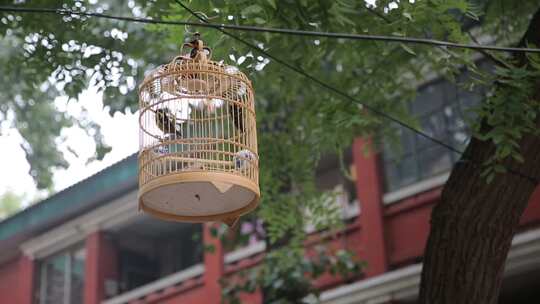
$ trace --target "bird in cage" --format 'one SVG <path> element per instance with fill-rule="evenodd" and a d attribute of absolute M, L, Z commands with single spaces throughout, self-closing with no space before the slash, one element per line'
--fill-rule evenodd
<path fill-rule="evenodd" d="M 165 155 L 170 153 L 171 151 L 171 145 L 165 143 L 168 142 L 166 141 L 173 140 L 174 135 L 170 134 L 166 134 L 165 133 L 164 138 L 160 139 L 160 143 L 161 142 L 166 144 L 161 144 L 156 146 L 153 151 L 157 154 L 160 155 Z"/>
<path fill-rule="evenodd" d="M 171 113 L 171 111 L 167 108 L 160 108 L 155 111 L 155 122 L 159 129 L 166 135 L 173 134 L 178 137 L 182 137 L 180 125 L 177 121 L 175 115 Z"/>
<path fill-rule="evenodd" d="M 228 114 L 230 119 L 239 133 L 244 133 L 244 117 L 243 113 L 244 103 L 243 101 L 246 97 L 248 86 L 243 82 L 228 76 L 224 76 L 215 79 L 215 82 L 209 85 L 209 90 L 211 94 L 220 96 L 229 101 L 228 102 Z M 226 66 L 224 69 L 225 73 L 231 75 L 235 75 L 239 73 L 238 67 L 230 66 Z M 216 106 L 220 106 L 224 103 L 222 99 L 216 99 L 221 102 L 216 104 Z M 237 102 L 230 101 L 232 100 Z"/>
<path fill-rule="evenodd" d="M 232 81 L 224 81 L 224 85 L 222 85 L 221 92 L 222 96 L 228 99 L 237 100 L 243 97 L 246 93 L 245 84 L 236 81 Z M 228 108 L 229 116 L 238 132 L 243 134 L 244 130 L 244 122 L 242 101 L 236 102 L 228 101 Z"/>
<path fill-rule="evenodd" d="M 241 170 L 245 168 L 250 164 L 248 163 L 253 161 L 257 158 L 256 157 L 250 150 L 245 149 L 240 151 L 235 154 L 233 159 L 234 165 L 236 170 Z"/>
<path fill-rule="evenodd" d="M 243 121 L 242 108 L 238 105 L 232 102 L 229 106 L 229 114 L 232 120 L 235 127 L 238 131 L 240 133 L 244 132 L 243 131 Z"/>
<path fill-rule="evenodd" d="M 167 108 L 160 108 L 155 111 L 155 123 L 164 134 L 163 138 L 159 141 L 173 141 L 174 139 L 182 137 L 181 124 L 173 113 Z M 160 145 L 154 152 L 160 155 L 179 152 L 188 150 L 190 147 L 183 144 L 170 144 L 168 145 Z M 198 161 L 192 161 L 188 162 L 182 161 L 177 161 L 176 164 L 171 164 L 170 167 L 182 168 L 185 170 L 199 170 L 204 168 L 202 163 Z M 168 172 L 171 168 L 165 167 L 163 173 Z"/>

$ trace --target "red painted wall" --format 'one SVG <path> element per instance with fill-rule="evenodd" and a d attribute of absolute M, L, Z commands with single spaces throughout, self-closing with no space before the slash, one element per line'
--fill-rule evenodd
<path fill-rule="evenodd" d="M 19 262 L 18 264 L 19 259 L 17 259 L 9 262 L 0 266 L 0 303 L 15 303 L 18 288 Z"/>
<path fill-rule="evenodd" d="M 22 255 L 18 261 L 18 266 L 19 270 L 18 275 L 18 286 L 19 302 L 17 303 L 24 304 L 32 304 L 33 300 L 33 293 L 35 270 L 35 265 L 34 261 L 27 257 Z"/>
<path fill-rule="evenodd" d="M 429 232 L 429 224 L 432 207 L 440 198 L 441 188 L 433 189 L 385 206 L 382 203 L 382 189 L 380 181 L 380 170 L 376 155 L 364 155 L 362 150 L 366 142 L 362 140 L 356 140 L 353 147 L 356 173 L 358 198 L 361 206 L 361 212 L 358 218 L 338 234 L 330 235 L 313 234 L 306 243 L 309 255 L 311 246 L 326 242 L 334 250 L 345 248 L 356 252 L 360 259 L 368 263 L 366 277 L 377 275 L 389 270 L 420 261 Z M 221 277 L 234 278 L 238 271 L 255 266 L 262 260 L 262 254 L 240 261 L 233 265 L 223 265 L 224 252 L 220 243 L 210 235 L 210 225 L 205 225 L 204 234 L 204 243 L 214 245 L 214 253 L 205 253 L 204 262 L 206 269 L 204 275 L 187 281 L 150 295 L 131 303 L 171 303 L 220 303 L 220 287 L 217 280 Z M 117 261 L 114 245 L 108 241 L 105 234 L 97 232 L 88 237 L 86 242 L 87 254 L 85 293 L 85 304 L 98 304 L 103 297 L 103 281 L 107 278 L 115 278 Z M 26 257 L 21 256 L 0 266 L 0 303 L 32 304 L 32 291 L 35 263 Z M 540 226 L 540 185 L 531 198 L 530 203 L 521 220 L 522 230 Z M 328 275 L 318 280 L 317 285 L 324 290 L 343 283 L 341 279 Z M 260 293 L 250 295 L 243 295 L 243 302 L 256 304 L 261 303 Z"/>
<path fill-rule="evenodd" d="M 388 270 L 387 259 L 386 244 L 384 239 L 385 229 L 383 219 L 383 213 L 382 196 L 383 194 L 378 163 L 378 155 L 372 152 L 365 154 L 365 145 L 370 146 L 370 141 L 357 138 L 353 144 L 353 157 L 356 171 L 357 185 L 357 194 L 360 204 L 361 212 L 359 216 L 359 220 L 363 228 L 363 238 L 358 240 L 366 250 L 360 253 L 367 265 L 365 272 L 367 277 L 375 276 L 383 273 Z"/>
<path fill-rule="evenodd" d="M 154 301 L 147 301 L 142 303 L 163 304 L 196 303 L 212 303 L 215 298 L 213 298 L 208 294 L 204 288 L 198 288 L 200 289 L 190 290 L 191 291 L 181 293 L 173 297 L 166 299 L 157 299 Z"/>
<path fill-rule="evenodd" d="M 150 295 L 144 298 L 144 300 L 131 302 L 130 303 L 160 304 L 195 303 L 213 303 L 209 300 L 210 295 L 206 292 L 209 290 L 205 288 L 202 277 L 201 277 L 185 282 L 178 286 L 172 286 L 166 289 L 161 292 Z"/>
<path fill-rule="evenodd" d="M 433 206 L 439 199 L 442 188 L 437 188 L 405 199 L 401 201 L 393 203 L 386 207 L 384 212 L 385 222 L 385 234 L 390 266 L 395 268 L 405 264 L 416 262 L 422 257 L 429 233 L 431 210 Z M 538 186 L 530 199 L 529 204 L 521 219 L 521 231 L 540 226 L 540 186 Z"/>
<path fill-rule="evenodd" d="M 540 185 L 538 185 L 531 197 L 529 204 L 522 217 L 520 224 L 524 226 L 524 228 L 534 225 L 540 224 Z"/>
<path fill-rule="evenodd" d="M 380 182 L 380 173 L 376 155 L 364 155 L 362 151 L 365 141 L 357 140 L 353 149 L 357 180 L 358 199 L 361 203 L 361 215 L 340 233 L 328 237 L 316 234 L 310 236 L 306 244 L 308 248 L 308 255 L 312 253 L 309 248 L 322 242 L 326 243 L 334 250 L 345 248 L 356 252 L 359 258 L 369 264 L 365 277 L 374 276 L 385 271 L 420 261 L 423 254 L 429 231 L 429 224 L 432 207 L 439 200 L 442 188 L 433 189 L 385 206 L 382 203 L 382 188 Z M 187 291 L 178 289 L 165 295 L 154 295 L 151 302 L 148 297 L 144 303 L 201 303 L 208 299 L 210 295 L 217 295 L 217 287 L 214 280 L 221 274 L 230 279 L 234 279 L 237 272 L 257 265 L 262 259 L 262 254 L 238 262 L 233 265 L 226 265 L 222 268 L 220 258 L 205 255 L 205 263 L 207 267 L 213 265 L 213 269 L 204 279 L 200 278 L 200 285 Z M 531 202 L 522 219 L 522 225 L 536 226 L 540 225 L 540 186 L 531 199 Z M 327 275 L 319 279 L 316 283 L 323 290 L 337 286 L 343 283 L 342 279 Z M 260 294 L 256 293 L 252 295 L 243 295 L 243 303 L 257 304 L 261 302 Z M 207 234 L 205 240 L 211 240 Z"/>
<path fill-rule="evenodd" d="M 356 258 L 360 261 L 365 261 L 362 254 L 365 253 L 361 240 L 363 239 L 361 228 L 358 221 L 356 221 L 339 233 L 331 234 L 326 237 L 322 237 L 319 235 L 312 235 L 306 244 L 308 256 L 312 257 L 316 256 L 315 247 L 323 243 L 331 254 L 334 254 L 338 251 L 344 249 L 356 253 Z M 343 283 L 343 278 L 338 275 L 325 274 L 316 280 L 315 284 L 319 289 L 324 290 L 330 289 Z"/>
<path fill-rule="evenodd" d="M 85 273 L 84 294 L 84 304 L 99 304 L 105 297 L 105 281 L 108 279 L 116 279 L 118 275 L 117 270 L 117 257 L 116 250 L 113 243 L 109 240 L 104 232 L 97 231 L 88 236 L 85 243 L 86 251 Z"/>
<path fill-rule="evenodd" d="M 221 303 L 221 287 L 218 280 L 224 275 L 224 263 L 223 259 L 224 251 L 219 238 L 213 237 L 211 231 L 212 227 L 218 228 L 220 224 L 204 224 L 203 239 L 205 244 L 213 246 L 213 252 L 204 252 L 204 258 L 205 272 L 203 276 L 206 291 L 205 292 L 206 298 L 205 303 L 211 304 L 213 303 L 217 304 Z"/>
<path fill-rule="evenodd" d="M 15 259 L 8 262 L 0 266 L 0 303 L 32 304 L 33 284 L 34 262 L 27 257 L 21 255 Z"/>
<path fill-rule="evenodd" d="M 390 204 L 385 209 L 385 220 L 386 242 L 388 250 L 389 262 L 392 268 L 394 268 L 405 263 L 414 262 L 423 254 L 429 231 L 429 223 L 432 207 L 440 197 L 440 189 L 436 189 L 408 198 L 402 201 Z"/>

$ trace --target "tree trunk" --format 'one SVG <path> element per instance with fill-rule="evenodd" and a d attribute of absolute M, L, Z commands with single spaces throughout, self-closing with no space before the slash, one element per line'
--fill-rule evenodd
<path fill-rule="evenodd" d="M 521 151 L 525 160 L 523 164 L 509 161 L 503 165 L 532 178 L 536 181 L 511 173 L 497 175 L 491 183 L 487 184 L 484 177 L 479 176 L 482 170 L 477 164 L 482 164 L 494 151 L 494 146 L 490 143 L 472 139 L 462 158 L 470 161 L 457 162 L 441 195 L 441 200 L 433 209 L 431 220 L 431 229 L 425 253 L 421 282 L 419 304 L 453 304 L 457 303 L 492 304 L 497 303 L 503 275 L 505 262 L 513 236 L 518 227 L 520 218 L 524 211 L 540 177 L 540 138 L 532 135 L 525 135 L 520 142 Z M 532 19 L 521 45 L 526 41 L 540 46 L 540 10 Z M 526 58 L 521 54 L 517 54 L 516 59 L 523 63 Z M 539 89 L 533 98 L 540 98 Z M 536 124 L 540 129 L 540 118 Z"/>

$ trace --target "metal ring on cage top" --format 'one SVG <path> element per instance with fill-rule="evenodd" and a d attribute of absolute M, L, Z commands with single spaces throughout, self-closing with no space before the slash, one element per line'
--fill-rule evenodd
<path fill-rule="evenodd" d="M 200 35 L 197 33 L 194 34 L 195 39 L 188 43 L 186 43 L 182 44 L 181 49 L 181 53 L 185 53 L 183 51 L 185 47 L 189 47 L 193 49 L 189 52 L 189 58 L 193 59 L 198 61 L 199 60 L 203 61 L 210 60 L 212 52 L 210 48 L 205 46 L 204 45 L 203 41 L 199 39 Z M 199 55 L 204 55 L 205 56 L 201 56 Z"/>

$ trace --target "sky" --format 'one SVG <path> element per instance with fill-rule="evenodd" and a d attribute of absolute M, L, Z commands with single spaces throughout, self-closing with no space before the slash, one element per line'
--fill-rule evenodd
<path fill-rule="evenodd" d="M 54 102 L 58 108 L 76 116 L 84 107 L 88 112 L 88 116 L 101 125 L 106 144 L 112 145 L 112 151 L 101 161 L 95 161 L 87 165 L 86 160 L 93 155 L 95 145 L 92 138 L 87 135 L 82 129 L 75 127 L 63 130 L 61 135 L 66 137 L 65 143 L 60 148 L 70 165 L 67 169 L 54 171 L 54 191 L 60 191 L 88 177 L 138 151 L 138 133 L 137 114 L 133 113 L 122 114 L 118 113 L 111 117 L 103 106 L 101 94 L 97 93 L 95 89 L 88 89 L 79 96 L 79 102 L 75 101 L 67 102 L 67 98 L 59 97 Z M 43 191 L 38 191 L 29 173 L 30 166 L 26 160 L 24 150 L 19 146 L 23 140 L 19 133 L 14 129 L 4 130 L 0 137 L 0 146 L 2 150 L 2 156 L 0 160 L 0 166 L 4 173 L 0 175 L 0 194 L 10 191 L 20 195 L 25 195 L 23 205 L 28 205 L 31 201 L 46 197 L 47 193 Z M 78 157 L 67 151 L 68 145 L 74 149 Z"/>

